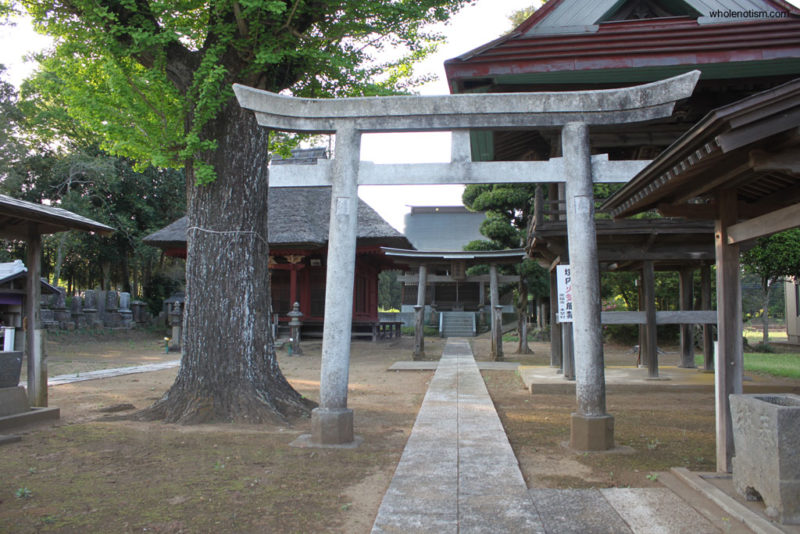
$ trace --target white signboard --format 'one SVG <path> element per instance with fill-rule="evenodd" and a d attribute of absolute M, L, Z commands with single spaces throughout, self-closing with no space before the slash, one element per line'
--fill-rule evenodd
<path fill-rule="evenodd" d="M 557 317 L 559 323 L 569 323 L 573 322 L 573 301 L 571 273 L 569 265 L 556 265 L 557 275 L 558 314 Z"/>

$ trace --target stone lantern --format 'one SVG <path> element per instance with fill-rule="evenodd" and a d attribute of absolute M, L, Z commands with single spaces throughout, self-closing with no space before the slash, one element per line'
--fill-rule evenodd
<path fill-rule="evenodd" d="M 295 302 L 291 310 L 287 315 L 290 319 L 289 323 L 292 348 L 292 353 L 296 355 L 302 355 L 302 351 L 300 345 L 300 328 L 302 325 L 301 318 L 305 315 L 300 310 L 299 302 Z"/>

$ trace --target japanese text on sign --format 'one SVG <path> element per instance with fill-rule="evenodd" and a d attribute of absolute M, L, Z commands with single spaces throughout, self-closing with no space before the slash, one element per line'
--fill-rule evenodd
<path fill-rule="evenodd" d="M 559 265 L 556 267 L 557 281 L 558 307 L 558 323 L 564 323 L 573 322 L 573 301 L 571 273 L 569 265 Z"/>

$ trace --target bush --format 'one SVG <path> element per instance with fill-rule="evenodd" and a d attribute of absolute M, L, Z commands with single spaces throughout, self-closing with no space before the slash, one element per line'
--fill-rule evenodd
<path fill-rule="evenodd" d="M 770 354 L 775 353 L 775 349 L 770 345 L 766 343 L 761 342 L 751 347 L 748 345 L 744 346 L 749 352 L 758 353 L 766 353 Z"/>
<path fill-rule="evenodd" d="M 638 336 L 639 330 L 638 325 L 607 325 L 603 326 L 604 338 L 605 341 L 621 344 L 638 344 L 639 341 Z M 657 327 L 657 342 L 662 345 L 670 345 L 678 343 L 680 334 L 680 325 L 661 325 Z"/>
<path fill-rule="evenodd" d="M 439 337 L 439 332 L 438 327 L 431 326 L 425 325 L 423 328 L 423 335 L 426 337 Z M 405 326 L 401 328 L 402 334 L 408 336 L 415 336 L 415 327 L 411 326 Z"/>
<path fill-rule="evenodd" d="M 638 334 L 639 330 L 637 325 L 605 325 L 603 328 L 604 340 L 610 342 L 621 344 L 638 344 Z"/>

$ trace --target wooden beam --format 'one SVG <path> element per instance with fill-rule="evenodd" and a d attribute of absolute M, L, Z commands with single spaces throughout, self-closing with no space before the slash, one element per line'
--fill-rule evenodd
<path fill-rule="evenodd" d="M 550 363 L 551 367 L 559 368 L 563 373 L 562 342 L 562 325 L 557 321 L 558 314 L 557 310 L 558 306 L 557 281 L 555 263 L 549 271 L 550 275 L 550 334 L 551 350 Z"/>
<path fill-rule="evenodd" d="M 714 367 L 714 355 L 713 326 L 707 323 L 703 325 L 703 329 L 704 371 L 713 371 Z M 711 310 L 711 270 L 709 265 L 703 265 L 701 268 L 701 308 L 704 310 Z"/>
<path fill-rule="evenodd" d="M 797 150 L 799 148 L 795 146 L 777 153 L 771 153 L 759 149 L 750 151 L 749 155 L 750 159 L 750 164 L 753 170 L 761 172 L 786 172 L 794 174 L 800 174 L 800 155 Z"/>
<path fill-rule="evenodd" d="M 800 204 L 796 204 L 737 224 L 733 224 L 727 228 L 727 245 L 737 244 L 800 226 Z"/>
<path fill-rule="evenodd" d="M 643 295 L 646 317 L 644 353 L 647 357 L 648 373 L 648 378 L 658 378 L 658 370 L 657 337 L 655 297 L 654 269 L 652 260 L 643 262 L 642 279 Z"/>
<path fill-rule="evenodd" d="M 48 403 L 47 380 L 45 357 L 43 350 L 44 346 L 40 319 L 42 239 L 38 225 L 30 224 L 28 229 L 27 244 L 27 293 L 25 305 L 26 325 L 26 336 L 28 401 L 32 407 L 47 407 Z"/>
<path fill-rule="evenodd" d="M 490 282 L 490 277 L 488 274 L 467 276 L 466 279 L 457 280 L 449 275 L 433 275 L 427 274 L 426 279 L 427 283 L 454 283 L 458 280 L 459 283 L 472 282 L 478 283 L 483 282 Z M 404 283 L 418 285 L 419 281 L 418 274 L 406 274 L 398 276 L 397 280 Z M 503 284 L 519 283 L 520 275 L 498 275 L 498 283 Z"/>
<path fill-rule="evenodd" d="M 743 368 L 742 345 L 740 272 L 738 244 L 728 244 L 728 230 L 738 220 L 736 190 L 726 190 L 717 194 L 719 214 L 715 224 L 715 242 L 717 265 L 718 352 L 715 363 L 716 427 L 716 464 L 718 472 L 731 472 L 734 447 L 729 399 L 729 395 L 742 393 Z"/>
<path fill-rule="evenodd" d="M 716 206 L 708 204 L 672 204 L 662 203 L 657 206 L 657 209 L 662 216 L 667 217 L 681 217 L 691 219 L 711 220 L 715 218 L 716 214 Z"/>
<path fill-rule="evenodd" d="M 717 315 L 716 311 L 710 310 L 697 310 L 693 311 L 657 311 L 655 321 L 656 325 L 673 324 L 716 324 L 717 320 Z M 647 324 L 647 314 L 643 311 L 624 311 L 622 312 L 601 312 L 601 318 L 602 324 L 616 325 L 629 324 Z"/>
<path fill-rule="evenodd" d="M 680 367 L 687 368 L 697 368 L 694 359 L 694 329 L 692 323 L 681 323 L 680 329 L 681 349 L 681 360 Z M 685 312 L 691 310 L 693 301 L 692 295 L 693 283 L 693 267 L 685 266 L 679 270 L 679 289 L 680 311 Z"/>

